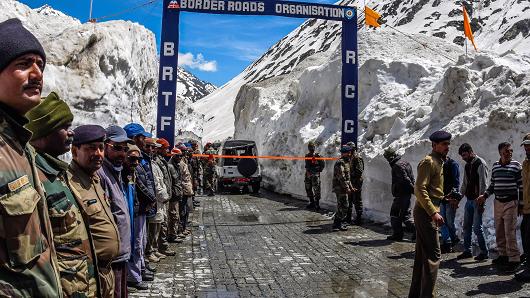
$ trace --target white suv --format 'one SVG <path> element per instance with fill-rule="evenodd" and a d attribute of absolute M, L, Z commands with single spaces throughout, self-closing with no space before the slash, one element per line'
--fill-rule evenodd
<path fill-rule="evenodd" d="M 257 159 L 239 158 L 220 158 L 220 159 L 217 165 L 218 183 L 218 190 L 231 189 L 237 188 L 238 189 L 248 190 L 249 185 L 251 187 L 253 193 L 259 193 L 260 185 L 262 179 L 261 174 L 261 170 Z M 255 142 L 246 140 L 226 140 L 221 146 L 220 151 L 220 155 L 243 156 L 258 156 L 258 151 Z"/>

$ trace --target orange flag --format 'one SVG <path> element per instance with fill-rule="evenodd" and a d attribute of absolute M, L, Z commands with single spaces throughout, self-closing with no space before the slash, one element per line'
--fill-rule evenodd
<path fill-rule="evenodd" d="M 463 7 L 464 26 L 464 33 L 466 37 L 470 40 L 474 47 L 476 51 L 478 51 L 477 47 L 474 41 L 474 38 L 473 33 L 471 28 L 470 23 L 469 17 L 466 10 L 464 6 Z"/>
<path fill-rule="evenodd" d="M 368 26 L 372 26 L 376 28 L 381 26 L 380 25 L 378 22 L 378 20 L 381 16 L 380 14 L 375 11 L 371 9 L 367 6 L 365 6 L 365 24 Z"/>

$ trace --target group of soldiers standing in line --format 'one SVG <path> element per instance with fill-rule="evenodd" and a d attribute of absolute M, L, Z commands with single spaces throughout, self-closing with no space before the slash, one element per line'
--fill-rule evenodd
<path fill-rule="evenodd" d="M 488 177 L 488 167 L 485 161 L 475 153 L 471 145 L 465 143 L 460 146 L 458 152 L 465 164 L 462 183 L 460 185 L 460 170 L 457 162 L 448 156 L 452 135 L 445 131 L 436 131 L 429 138 L 432 143 L 432 152 L 419 162 L 415 179 L 410 163 L 405 160 L 392 148 L 385 149 L 383 156 L 390 164 L 392 176 L 391 192 L 394 198 L 390 211 L 391 225 L 393 233 L 386 238 L 397 242 L 403 240 L 404 228 L 412 233 L 411 241 L 416 242 L 412 281 L 408 297 L 434 297 L 437 274 L 442 253 L 450 253 L 460 241 L 456 234 L 454 219 L 461 200 L 465 197 L 463 228 L 464 251 L 456 257 L 460 260 L 472 258 L 471 242 L 472 232 L 476 235 L 480 253 L 473 259 L 480 262 L 489 259 L 489 253 L 484 237 L 482 222 L 486 198 L 495 195 L 493 215 L 494 219 L 498 257 L 491 262 L 501 272 L 514 273 L 521 269 L 514 277 L 521 282 L 530 282 L 530 208 L 530 134 L 525 135 L 522 142 L 527 157 L 522 164 L 512 159 L 513 151 L 511 144 L 506 141 L 498 145 L 500 159 L 492 165 L 490 180 Z M 341 157 L 335 164 L 333 178 L 333 190 L 337 198 L 337 211 L 334 219 L 333 230 L 347 230 L 347 226 L 351 221 L 351 207 L 352 203 L 362 209 L 361 196 L 363 163 L 354 143 L 348 143 L 340 148 Z M 307 193 L 310 201 L 309 207 L 319 209 L 320 189 L 320 173 L 324 167 L 323 160 L 307 159 L 305 180 Z M 517 244 L 516 233 L 518 216 L 523 216 L 521 227 L 521 235 L 524 253 L 520 255 Z M 308 144 L 309 152 L 305 157 L 320 157 L 315 151 L 314 141 Z M 413 209 L 414 222 L 411 218 L 411 203 L 412 193 L 416 198 L 416 203 Z M 360 223 L 361 210 L 357 210 L 357 217 L 355 223 Z M 351 194 L 358 194 L 357 198 Z"/>

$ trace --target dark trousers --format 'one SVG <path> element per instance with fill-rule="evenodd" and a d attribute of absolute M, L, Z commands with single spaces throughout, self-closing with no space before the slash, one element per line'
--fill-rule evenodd
<path fill-rule="evenodd" d="M 352 192 L 352 193 L 348 195 L 348 206 L 347 210 L 346 221 L 351 221 L 352 217 L 353 207 L 355 207 L 357 218 L 361 218 L 363 211 L 362 199 L 361 194 L 361 189 L 360 189 L 356 192 Z"/>
<path fill-rule="evenodd" d="M 396 197 L 393 201 L 390 212 L 391 224 L 393 231 L 393 235 L 397 236 L 402 237 L 404 233 L 403 230 L 403 223 L 409 232 L 415 233 L 415 229 L 414 224 L 411 218 L 411 214 L 410 205 L 411 195 L 407 195 L 409 196 Z"/>
<path fill-rule="evenodd" d="M 435 286 L 441 257 L 440 244 L 438 234 L 438 228 L 426 211 L 417 204 L 415 205 L 413 213 L 416 226 L 416 236 L 415 255 L 411 285 L 408 298 L 427 297 L 434 297 Z"/>
<path fill-rule="evenodd" d="M 523 251 L 526 257 L 526 259 L 525 263 L 527 268 L 530 268 L 530 214 L 524 214 L 523 217 L 520 228 L 521 230 L 521 237 L 523 249 Z"/>
<path fill-rule="evenodd" d="M 188 201 L 190 197 L 188 196 L 183 196 L 180 202 L 179 203 L 180 226 L 180 232 L 183 232 L 187 227 L 189 212 Z"/>
<path fill-rule="evenodd" d="M 112 269 L 114 273 L 115 282 L 114 295 L 115 298 L 124 298 L 128 297 L 127 288 L 127 261 L 122 261 L 124 262 L 113 263 L 112 265 Z"/>

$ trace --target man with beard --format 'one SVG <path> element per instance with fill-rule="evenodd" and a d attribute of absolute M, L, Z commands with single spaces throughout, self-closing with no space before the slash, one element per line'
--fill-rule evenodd
<path fill-rule="evenodd" d="M 120 247 L 119 254 L 112 263 L 112 267 L 115 278 L 115 297 L 127 297 L 127 265 L 131 252 L 131 221 L 130 210 L 134 206 L 130 206 L 125 196 L 125 190 L 128 185 L 123 184 L 122 176 L 123 164 L 126 158 L 129 149 L 128 144 L 133 142 L 127 136 L 126 132 L 120 126 L 109 126 L 106 130 L 106 134 L 103 166 L 97 172 L 101 180 L 102 186 L 110 200 L 110 204 L 114 219 L 117 225 L 120 239 Z"/>
<path fill-rule="evenodd" d="M 483 214 L 485 208 L 483 204 L 478 204 L 476 200 L 480 194 L 485 192 L 487 186 L 488 170 L 486 163 L 483 159 L 474 153 L 472 146 L 464 142 L 459 149 L 459 154 L 466 163 L 464 170 L 464 175 L 461 192 L 466 198 L 466 203 L 464 209 L 463 234 L 464 242 L 464 252 L 456 257 L 459 259 L 466 259 L 472 257 L 471 245 L 472 235 L 472 231 L 476 236 L 481 251 L 479 255 L 474 258 L 479 262 L 488 258 L 488 249 L 485 240 L 482 226 Z"/>
<path fill-rule="evenodd" d="M 419 162 L 415 190 L 416 202 L 413 213 L 416 230 L 416 236 L 415 255 L 411 285 L 409 293 L 409 298 L 423 297 L 434 297 L 436 280 L 441 257 L 440 244 L 438 235 L 439 227 L 444 224 L 443 218 L 440 214 L 440 203 L 444 196 L 443 187 L 443 162 L 449 151 L 451 137 L 450 133 L 443 131 L 435 131 L 429 138 L 432 143 L 432 152 Z"/>
<path fill-rule="evenodd" d="M 501 271 L 514 272 L 518 267 L 520 263 L 520 255 L 516 235 L 517 220 L 518 214 L 521 214 L 523 205 L 522 170 L 521 164 L 518 161 L 512 160 L 513 152 L 511 144 L 507 142 L 503 142 L 498 145 L 498 151 L 500 156 L 500 160 L 494 163 L 492 169 L 490 184 L 484 193 L 476 199 L 478 204 L 483 204 L 488 197 L 495 194 L 494 209 L 494 217 L 496 241 L 499 257 L 493 260 L 492 264 L 496 265 Z"/>
<path fill-rule="evenodd" d="M 96 174 L 103 164 L 104 152 L 104 141 L 106 133 L 102 127 L 97 125 L 83 125 L 74 129 L 74 137 L 72 149 L 73 159 L 68 169 L 68 177 L 71 189 L 74 194 L 82 200 L 81 206 L 84 216 L 88 218 L 90 232 L 92 236 L 96 253 L 99 272 L 99 279 L 101 287 L 101 293 L 103 297 L 114 297 L 115 280 L 112 268 L 112 263 L 119 254 L 120 242 L 118 229 L 115 223 L 111 209 L 109 200 L 102 187 L 100 177 Z"/>
<path fill-rule="evenodd" d="M 27 122 L 25 114 L 40 103 L 46 57 L 41 44 L 22 24 L 19 19 L 11 19 L 0 23 L 0 206 L 0 279 L 0 296 L 12 297 L 19 296 L 62 297 L 60 281 L 51 225 L 44 195 L 35 165 L 33 148 L 28 144 L 32 133 L 23 127 Z"/>
<path fill-rule="evenodd" d="M 68 186 L 67 175 L 68 164 L 58 159 L 58 156 L 70 151 L 70 149 L 74 134 L 70 128 L 73 120 L 73 116 L 68 105 L 53 91 L 42 103 L 26 114 L 30 121 L 25 127 L 33 133 L 30 143 L 35 147 L 37 154 L 35 158 L 40 177 L 46 193 L 46 199 L 54 236 L 53 238 L 57 253 L 62 290 L 66 297 L 82 296 L 91 297 L 99 296 L 97 290 L 95 253 L 90 240 L 88 230 L 88 225 L 80 210 L 81 198 L 74 196 Z M 71 268 L 78 268 L 74 272 Z"/>

